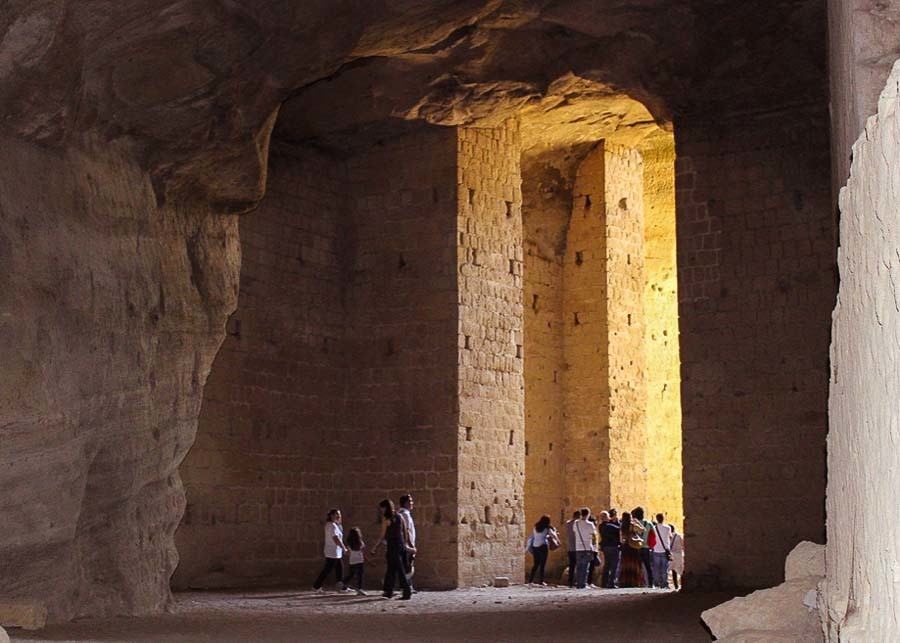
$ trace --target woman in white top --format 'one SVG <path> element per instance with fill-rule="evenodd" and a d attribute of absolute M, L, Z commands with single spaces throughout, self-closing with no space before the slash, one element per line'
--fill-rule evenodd
<path fill-rule="evenodd" d="M 679 578 L 684 574 L 684 543 L 682 535 L 676 532 L 674 525 L 670 525 L 672 532 L 672 537 L 670 549 L 672 557 L 670 568 L 672 573 L 674 589 L 679 590 Z"/>
<path fill-rule="evenodd" d="M 533 533 L 529 539 L 528 544 L 528 549 L 533 556 L 534 562 L 527 582 L 531 585 L 534 579 L 535 573 L 539 571 L 539 585 L 547 585 L 544 581 L 545 569 L 549 551 L 549 544 L 554 541 L 558 546 L 559 540 L 555 529 L 551 524 L 550 516 L 544 515 L 535 523 Z"/>
<path fill-rule="evenodd" d="M 325 539 L 324 548 L 325 564 L 320 574 L 313 585 L 313 589 L 318 592 L 322 592 L 322 585 L 329 572 L 334 569 L 337 582 L 342 586 L 342 560 L 344 553 L 345 545 L 343 541 L 342 516 L 339 509 L 332 509 L 328 512 L 324 530 Z"/>

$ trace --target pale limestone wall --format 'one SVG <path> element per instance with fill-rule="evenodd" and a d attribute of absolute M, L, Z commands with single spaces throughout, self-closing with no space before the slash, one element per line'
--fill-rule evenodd
<path fill-rule="evenodd" d="M 129 151 L 109 142 L 86 152 L 54 152 L 4 138 L 0 158 L 0 302 L 0 362 L 3 366 L 3 385 L 0 389 L 0 476 L 2 528 L 0 532 L 0 601 L 19 600 L 46 605 L 51 621 L 80 616 L 161 611 L 170 598 L 168 579 L 177 561 L 172 537 L 185 505 L 177 466 L 193 441 L 203 385 L 225 331 L 225 319 L 236 304 L 239 257 L 237 217 L 212 215 L 205 207 L 158 207 L 149 177 L 130 161 Z"/>
<path fill-rule="evenodd" d="M 854 147 L 849 181 L 840 196 L 841 217 L 839 263 L 841 282 L 832 330 L 828 452 L 828 535 L 826 555 L 827 576 L 820 599 L 827 638 L 832 641 L 886 641 L 900 638 L 900 595 L 896 568 L 900 555 L 900 542 L 891 526 L 896 517 L 900 484 L 900 453 L 898 449 L 900 382 L 897 377 L 900 340 L 900 254 L 900 229 L 896 217 L 900 204 L 900 111 L 900 63 L 895 65 L 874 115 Z"/>
<path fill-rule="evenodd" d="M 646 507 L 653 513 L 662 512 L 680 531 L 683 523 L 681 405 L 676 243 L 675 182 L 675 151 L 673 135 L 660 133 L 643 142 L 639 148 L 643 160 L 644 238 L 644 340 L 646 363 L 647 448 L 646 453 L 647 486 Z"/>
<path fill-rule="evenodd" d="M 176 536 L 180 562 L 172 586 L 296 582 L 307 577 L 319 562 L 322 535 L 318 525 L 333 498 L 343 445 L 338 444 L 349 361 L 346 345 L 342 290 L 346 170 L 343 163 L 307 148 L 273 151 L 265 197 L 256 211 L 240 219 L 242 256 L 239 307 L 229 319 L 226 340 L 217 355 L 204 394 L 196 440 L 181 468 L 187 499 L 186 512 Z M 333 466 L 335 475 L 322 475 Z"/>
<path fill-rule="evenodd" d="M 835 290 L 835 237 L 828 171 L 827 114 L 820 107 L 800 107 L 777 114 L 735 119 L 692 118 L 675 122 L 679 299 L 682 376 L 684 503 L 688 585 L 769 587 L 782 581 L 781 561 L 799 540 L 822 542 L 824 535 L 823 501 L 829 330 L 829 313 Z M 747 531 L 747 519 L 753 516 L 765 516 L 759 528 Z"/>
<path fill-rule="evenodd" d="M 459 583 L 474 584 L 490 581 L 496 575 L 507 575 L 520 580 L 524 526 L 524 448 L 525 434 L 523 360 L 524 354 L 522 288 L 523 284 L 522 203 L 518 122 L 513 120 L 493 129 L 459 128 L 458 135 L 459 402 L 459 544 Z"/>

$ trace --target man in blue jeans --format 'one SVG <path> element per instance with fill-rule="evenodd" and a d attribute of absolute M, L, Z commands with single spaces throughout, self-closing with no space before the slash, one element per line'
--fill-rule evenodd
<path fill-rule="evenodd" d="M 600 515 L 601 520 L 600 533 L 600 546 L 603 553 L 604 561 L 601 584 L 605 588 L 615 588 L 620 556 L 620 526 L 618 522 L 611 519 L 610 512 L 603 511 Z"/>
<path fill-rule="evenodd" d="M 596 531 L 595 525 L 588 520 L 590 513 L 590 509 L 585 507 L 580 510 L 580 518 L 574 522 L 573 529 L 575 538 L 576 560 L 576 576 L 575 578 L 576 588 L 581 589 L 585 588 L 586 584 L 589 566 L 594 554 L 592 546 Z"/>
<path fill-rule="evenodd" d="M 671 528 L 668 524 L 664 524 L 664 514 L 660 513 L 656 515 L 656 522 L 653 526 L 656 536 L 656 541 L 652 550 L 653 586 L 659 588 L 668 588 L 668 583 L 670 552 L 672 536 Z"/>

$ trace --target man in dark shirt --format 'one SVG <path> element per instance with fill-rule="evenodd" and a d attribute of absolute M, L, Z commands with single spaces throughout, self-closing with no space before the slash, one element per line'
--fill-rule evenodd
<path fill-rule="evenodd" d="M 601 520 L 600 533 L 600 545 L 604 560 L 601 584 L 602 588 L 616 588 L 620 555 L 620 547 L 621 543 L 619 523 L 611 521 L 609 512 L 603 511 L 600 515 Z"/>

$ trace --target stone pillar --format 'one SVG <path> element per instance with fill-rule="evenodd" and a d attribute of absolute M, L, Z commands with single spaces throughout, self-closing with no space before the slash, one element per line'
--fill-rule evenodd
<path fill-rule="evenodd" d="M 503 126 L 490 129 L 460 128 L 458 134 L 459 445 L 459 571 L 461 584 L 475 584 L 490 581 L 496 574 L 521 578 L 524 506 L 524 417 L 522 272 L 523 268 L 520 145 L 517 121 L 509 121 Z"/>
<path fill-rule="evenodd" d="M 611 506 L 630 507 L 646 499 L 646 474 L 644 456 L 646 433 L 646 408 L 643 335 L 643 165 L 637 151 L 600 143 L 579 166 L 573 194 L 573 210 L 569 226 L 563 272 L 563 307 L 565 371 L 564 388 L 567 511 L 587 503 L 594 508 Z"/>
<path fill-rule="evenodd" d="M 644 305 L 647 401 L 647 506 L 653 513 L 662 512 L 680 530 L 683 524 L 682 455 L 679 331 L 677 285 L 675 186 L 675 157 L 674 138 L 671 133 L 660 132 L 641 143 L 640 149 L 644 164 L 644 234 L 645 254 Z"/>

